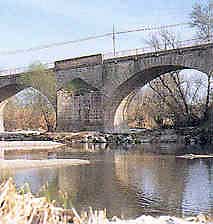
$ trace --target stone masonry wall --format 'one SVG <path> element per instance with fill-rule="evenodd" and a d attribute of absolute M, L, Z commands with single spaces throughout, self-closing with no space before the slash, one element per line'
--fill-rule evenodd
<path fill-rule="evenodd" d="M 102 95 L 98 92 L 94 92 L 88 93 L 84 95 L 73 95 L 67 92 L 60 90 L 57 95 L 57 105 L 58 111 L 57 116 L 58 124 L 57 129 L 61 131 L 87 131 L 85 130 L 93 131 L 91 130 L 98 131 L 96 130 L 103 131 L 103 122 Z"/>
<path fill-rule="evenodd" d="M 55 63 L 55 67 L 57 84 L 57 89 L 63 89 L 63 88 L 68 82 L 74 80 L 72 79 L 80 78 L 92 86 L 99 89 L 103 86 L 103 76 L 102 78 L 103 73 L 102 58 L 100 55 L 93 55 L 91 56 L 78 58 L 61 61 Z"/>

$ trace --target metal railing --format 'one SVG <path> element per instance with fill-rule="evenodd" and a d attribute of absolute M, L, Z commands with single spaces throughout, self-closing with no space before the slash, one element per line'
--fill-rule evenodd
<path fill-rule="evenodd" d="M 131 49 L 119 51 L 113 52 L 104 53 L 103 56 L 104 59 L 110 59 L 120 57 L 130 56 L 143 54 L 147 53 L 158 52 L 175 49 L 183 48 L 188 47 L 192 47 L 206 44 L 213 43 L 213 40 L 204 40 L 200 39 L 196 38 L 198 39 L 192 39 L 181 41 L 177 41 L 174 45 L 176 46 L 168 45 L 165 47 L 163 44 L 159 46 L 157 47 L 159 48 L 149 47 L 149 46 L 147 47 Z"/>
<path fill-rule="evenodd" d="M 168 45 L 165 49 L 165 46 L 163 45 L 157 47 L 159 48 L 149 47 L 137 48 L 133 49 L 118 51 L 105 53 L 101 54 L 103 55 L 103 59 L 109 59 L 121 57 L 137 55 L 148 53 L 165 51 L 168 50 L 183 48 L 188 47 L 193 47 L 206 44 L 213 43 L 213 39 L 204 40 L 200 39 L 196 38 L 198 39 L 192 39 L 181 41 L 176 42 L 175 45 L 176 46 Z M 3 76 L 18 74 L 23 73 L 29 71 L 29 66 L 22 66 L 24 67 L 20 67 L 9 69 L 0 70 L 0 77 Z M 45 63 L 44 66 L 49 69 L 54 68 L 54 62 L 48 62 L 50 63 Z"/>

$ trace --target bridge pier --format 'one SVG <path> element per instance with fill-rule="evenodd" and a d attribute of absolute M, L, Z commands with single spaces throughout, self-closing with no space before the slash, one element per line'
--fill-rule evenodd
<path fill-rule="evenodd" d="M 84 95 L 73 95 L 66 91 L 60 90 L 57 95 L 57 130 L 60 131 L 103 131 L 103 118 L 102 99 L 102 95 L 98 92 L 94 92 L 88 93 Z"/>

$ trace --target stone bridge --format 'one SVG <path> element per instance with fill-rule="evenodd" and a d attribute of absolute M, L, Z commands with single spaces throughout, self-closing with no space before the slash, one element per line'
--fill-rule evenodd
<path fill-rule="evenodd" d="M 72 130 L 85 129 L 102 130 L 111 132 L 116 130 L 116 125 L 119 126 L 118 121 L 116 124 L 115 117 L 116 111 L 118 107 L 122 110 L 125 109 L 125 103 L 121 104 L 122 100 L 131 95 L 132 92 L 142 87 L 150 81 L 163 74 L 180 69 L 195 69 L 208 74 L 213 68 L 213 44 L 205 44 L 190 47 L 147 53 L 143 54 L 104 60 L 102 59 L 102 55 L 96 55 L 90 56 L 55 62 L 55 66 L 58 89 L 62 89 L 69 82 L 76 79 L 80 79 L 92 86 L 97 88 L 96 97 L 97 101 L 95 104 L 91 98 L 91 95 L 89 99 L 79 97 L 75 100 L 76 95 L 72 97 L 73 100 L 67 98 L 66 93 L 62 94 L 58 94 L 58 119 L 57 124 L 59 130 Z M 84 120 L 85 113 L 82 112 L 82 111 L 89 106 L 90 110 L 89 115 L 89 119 Z M 90 102 L 85 105 L 80 102 L 77 106 L 73 106 L 76 100 L 84 101 L 85 100 Z M 120 123 L 122 126 L 122 116 L 120 119 Z M 81 116 L 78 116 L 81 112 Z"/>
<path fill-rule="evenodd" d="M 119 122 L 115 123 L 115 114 L 120 104 L 121 109 L 126 107 L 125 103 L 121 104 L 122 100 L 128 97 L 136 90 L 142 87 L 147 83 L 163 74 L 180 69 L 195 69 L 205 73 L 208 73 L 213 70 L 213 43 L 181 48 L 122 57 L 103 60 L 101 54 L 69 59 L 55 62 L 55 70 L 57 85 L 57 127 L 58 131 L 98 130 L 103 131 L 112 132 L 116 130 L 116 125 L 119 126 Z M 27 87 L 19 84 L 19 75 L 0 77 L 0 101 L 4 100 Z"/>

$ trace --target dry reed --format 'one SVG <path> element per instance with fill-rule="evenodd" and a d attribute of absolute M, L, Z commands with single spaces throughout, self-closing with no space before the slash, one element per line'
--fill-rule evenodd
<path fill-rule="evenodd" d="M 60 207 L 56 207 L 54 202 L 49 202 L 46 197 L 36 197 L 30 192 L 29 185 L 24 188 L 17 190 L 11 178 L 4 183 L 0 185 L 0 224 L 67 224 L 71 223 L 78 224 L 184 224 L 207 223 L 212 223 L 213 220 L 206 216 L 202 215 L 195 217 L 184 219 L 175 218 L 175 217 L 164 216 L 156 218 L 149 216 L 142 216 L 134 220 L 129 220 L 127 221 L 114 218 L 110 221 L 107 219 L 106 210 L 98 211 L 94 211 L 90 208 L 88 212 L 83 212 L 80 217 L 74 208 L 69 209 L 65 209 Z"/>

